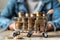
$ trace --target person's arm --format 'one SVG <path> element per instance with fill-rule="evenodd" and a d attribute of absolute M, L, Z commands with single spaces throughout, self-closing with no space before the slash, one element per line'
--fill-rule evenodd
<path fill-rule="evenodd" d="M 48 23 L 52 24 L 54 28 L 55 31 L 57 28 L 60 28 L 60 2 L 59 4 L 58 0 L 53 0 L 53 11 L 54 9 L 53 17 L 53 21 L 49 21 Z"/>
<path fill-rule="evenodd" d="M 49 0 L 51 1 L 45 3 L 49 3 L 46 5 L 46 10 L 48 10 L 48 11 L 46 12 L 53 13 L 53 20 L 52 21 L 48 21 L 47 24 L 47 31 L 54 29 L 56 32 L 56 28 L 57 30 L 59 28 L 60 30 L 60 2 L 59 4 L 58 0 L 51 0 L 53 1 Z M 52 10 L 51 12 L 51 7 L 53 6 Z M 51 3 L 51 2 L 53 2 L 52 6 Z M 54 10 L 54 11 L 53 12 L 53 10 Z M 49 9 L 50 9 L 50 10 L 49 10 Z"/>
<path fill-rule="evenodd" d="M 27 5 L 23 3 L 19 5 L 19 12 L 22 12 L 27 13 L 28 12 L 26 6 Z"/>
<path fill-rule="evenodd" d="M 15 0 L 9 0 L 8 4 L 3 10 L 1 13 L 0 18 L 0 29 L 5 30 L 9 27 L 8 26 L 12 23 L 12 20 L 9 18 L 13 18 L 12 17 L 14 14 L 14 9 L 13 9 L 15 4 Z"/>
<path fill-rule="evenodd" d="M 8 18 L 12 17 L 14 13 L 13 14 L 14 10 L 15 6 L 14 8 L 15 4 L 15 0 L 9 0 L 8 4 L 6 6 L 1 13 L 1 16 L 4 17 Z"/>

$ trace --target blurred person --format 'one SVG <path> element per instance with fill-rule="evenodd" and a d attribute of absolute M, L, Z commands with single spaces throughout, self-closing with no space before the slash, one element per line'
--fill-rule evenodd
<path fill-rule="evenodd" d="M 53 19 L 52 20 L 47 22 L 47 30 L 52 30 L 52 29 L 56 30 L 56 29 L 60 28 L 60 5 L 58 1 L 56 0 L 9 0 L 8 4 L 7 5 L 3 10 L 1 13 L 0 18 L 0 29 L 5 30 L 9 29 L 10 30 L 15 30 L 15 24 L 13 20 L 11 19 L 14 17 L 18 17 L 18 12 L 30 13 L 34 13 L 38 11 L 42 12 L 43 13 L 53 14 L 52 17 Z M 44 27 L 43 27 L 39 29 L 41 30 L 39 31 L 44 31 Z"/>

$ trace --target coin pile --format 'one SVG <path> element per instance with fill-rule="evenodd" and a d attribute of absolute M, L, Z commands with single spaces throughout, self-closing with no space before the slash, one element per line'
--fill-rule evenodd
<path fill-rule="evenodd" d="M 32 30 L 39 31 L 41 26 L 45 26 L 46 18 L 46 14 L 40 12 L 32 13 L 28 13 L 24 14 L 23 12 L 19 12 L 18 15 L 18 17 L 16 23 L 16 28 L 19 29 L 24 30 L 22 31 L 26 30 L 31 31 Z"/>

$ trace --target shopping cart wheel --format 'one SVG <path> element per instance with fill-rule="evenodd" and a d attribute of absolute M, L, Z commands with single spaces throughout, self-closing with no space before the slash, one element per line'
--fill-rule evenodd
<path fill-rule="evenodd" d="M 31 37 L 32 36 L 32 32 L 28 32 L 27 37 Z"/>
<path fill-rule="evenodd" d="M 20 31 L 14 31 L 13 33 L 13 37 L 18 36 L 16 35 L 20 35 Z"/>
<path fill-rule="evenodd" d="M 47 38 L 48 36 L 49 35 L 45 32 L 41 34 L 44 36 L 42 37 Z"/>

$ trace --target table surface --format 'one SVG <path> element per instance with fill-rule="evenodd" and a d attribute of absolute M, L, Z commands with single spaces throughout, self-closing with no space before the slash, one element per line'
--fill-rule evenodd
<path fill-rule="evenodd" d="M 60 31 L 54 32 L 49 32 L 48 35 L 54 35 L 56 36 L 54 37 L 50 37 L 46 38 L 42 37 L 33 37 L 29 38 L 25 37 L 24 39 L 8 39 L 8 37 L 12 36 L 13 31 L 2 31 L 4 32 L 0 32 L 0 40 L 58 40 L 56 39 L 60 40 L 60 36 L 59 37 L 55 35 L 59 35 L 60 35 L 60 32 Z"/>

